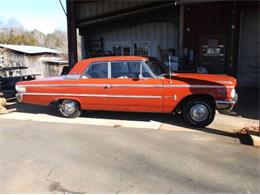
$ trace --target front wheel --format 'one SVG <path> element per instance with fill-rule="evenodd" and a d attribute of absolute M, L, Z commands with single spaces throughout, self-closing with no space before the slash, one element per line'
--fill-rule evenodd
<path fill-rule="evenodd" d="M 182 111 L 182 117 L 184 118 L 185 122 L 192 126 L 197 127 L 203 127 L 207 126 L 213 122 L 215 115 L 215 109 L 214 104 L 210 101 L 206 99 L 200 98 L 195 98 L 197 99 L 192 99 L 184 103 Z"/>
<path fill-rule="evenodd" d="M 75 118 L 80 116 L 82 112 L 80 108 L 80 106 L 78 102 L 73 100 L 65 99 L 66 100 L 61 100 L 58 105 L 58 110 L 61 116 L 68 118 Z"/>

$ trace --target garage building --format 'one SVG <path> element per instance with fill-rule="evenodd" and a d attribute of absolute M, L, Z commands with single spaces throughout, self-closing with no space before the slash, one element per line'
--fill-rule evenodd
<path fill-rule="evenodd" d="M 224 1 L 202 0 L 179 0 L 173 1 L 166 0 L 162 1 L 158 0 L 83 0 L 77 1 L 67 0 L 68 31 L 69 45 L 69 59 L 71 67 L 78 60 L 77 51 L 77 31 L 81 37 L 81 42 L 82 58 L 111 55 L 136 55 L 157 57 L 166 64 L 170 62 L 177 64 L 176 71 L 183 72 L 196 72 L 198 71 L 216 74 L 226 74 L 234 76 L 238 79 L 239 86 L 244 87 L 259 87 L 259 1 Z"/>

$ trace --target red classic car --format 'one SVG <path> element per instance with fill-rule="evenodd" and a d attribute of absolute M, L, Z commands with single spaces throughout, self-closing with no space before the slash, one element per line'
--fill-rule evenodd
<path fill-rule="evenodd" d="M 236 81 L 233 77 L 222 75 L 199 74 L 187 73 L 169 73 L 166 68 L 155 60 L 146 57 L 130 56 L 120 56 L 115 57 L 107 57 L 93 58 L 80 61 L 72 68 L 68 75 L 40 80 L 19 82 L 16 86 L 17 94 L 17 100 L 20 102 L 43 105 L 48 105 L 52 103 L 56 103 L 61 116 L 71 118 L 80 116 L 82 110 L 100 110 L 146 112 L 169 113 L 175 112 L 182 115 L 185 121 L 192 126 L 201 127 L 209 125 L 213 120 L 215 116 L 215 110 L 231 110 L 236 102 L 237 96 L 235 91 Z"/>

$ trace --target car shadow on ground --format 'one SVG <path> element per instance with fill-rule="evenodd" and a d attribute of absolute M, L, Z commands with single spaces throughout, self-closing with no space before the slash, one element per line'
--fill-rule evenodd
<path fill-rule="evenodd" d="M 122 112 L 98 111 L 84 111 L 81 118 L 90 118 L 120 120 L 146 122 L 154 121 L 169 125 L 173 125 L 175 126 L 184 128 L 188 130 L 194 130 L 202 132 L 216 135 L 223 136 L 235 139 L 239 139 L 241 144 L 249 145 L 253 145 L 252 141 L 247 134 L 241 134 L 234 132 L 229 132 L 208 127 L 202 128 L 197 128 L 191 127 L 185 124 L 180 115 L 176 115 L 157 113 Z M 40 114 L 45 114 L 53 116 L 58 116 L 57 108 L 53 105 L 49 106 L 41 106 L 18 103 L 13 105 L 9 106 L 9 108 L 15 108 L 19 112 L 23 113 Z"/>

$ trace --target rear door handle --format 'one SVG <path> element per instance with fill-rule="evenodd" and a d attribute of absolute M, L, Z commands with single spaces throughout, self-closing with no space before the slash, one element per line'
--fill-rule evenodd
<path fill-rule="evenodd" d="M 107 85 L 103 87 L 106 89 L 108 89 L 112 87 L 111 85 Z"/>

